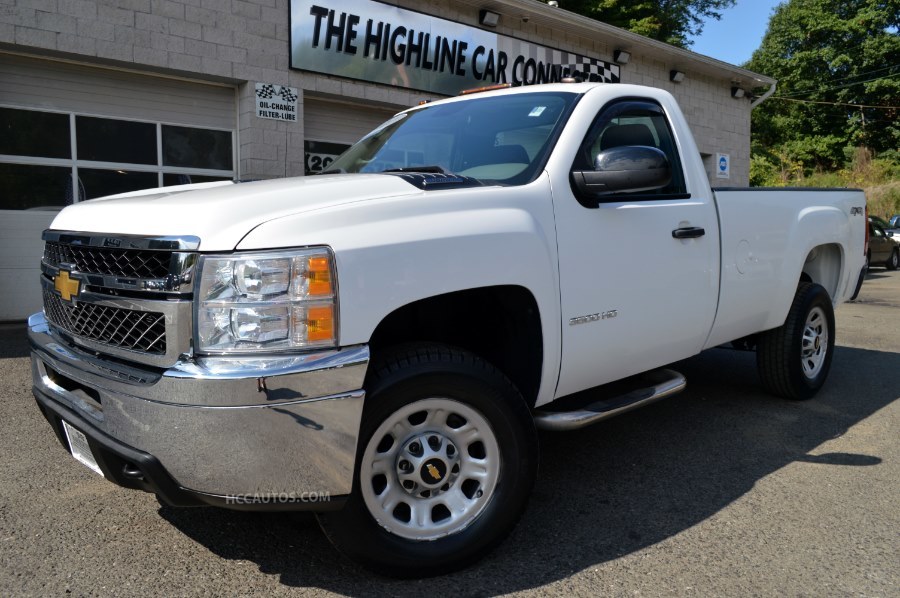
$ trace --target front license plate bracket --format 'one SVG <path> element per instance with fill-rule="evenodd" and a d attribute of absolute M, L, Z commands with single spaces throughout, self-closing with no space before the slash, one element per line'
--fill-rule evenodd
<path fill-rule="evenodd" d="M 98 464 L 91 450 L 90 446 L 84 433 L 75 428 L 63 420 L 62 422 L 72 456 L 78 461 L 103 477 L 103 473 Z"/>

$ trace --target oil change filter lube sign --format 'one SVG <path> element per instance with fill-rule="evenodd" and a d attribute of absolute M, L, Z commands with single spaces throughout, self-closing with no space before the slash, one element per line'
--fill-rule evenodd
<path fill-rule="evenodd" d="M 587 81 L 620 82 L 620 66 L 608 62 L 539 45 L 417 12 L 370 0 L 345 0 L 335 6 L 320 0 L 291 0 L 291 68 L 455 96 L 462 89 L 502 83 L 524 85 L 558 81 L 568 75 Z"/>
<path fill-rule="evenodd" d="M 281 120 L 293 122 L 297 122 L 297 110 L 298 90 L 294 88 L 267 83 L 255 83 L 256 111 L 257 117 L 276 120 Z"/>

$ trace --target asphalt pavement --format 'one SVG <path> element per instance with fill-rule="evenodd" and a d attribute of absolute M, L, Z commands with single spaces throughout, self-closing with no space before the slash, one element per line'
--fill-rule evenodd
<path fill-rule="evenodd" d="M 247 595 L 251 594 L 438 595 L 485 595 L 494 594 L 627 596 L 900 596 L 900 272 L 872 270 L 858 300 L 837 309 L 837 348 L 829 381 L 815 400 L 793 403 L 769 396 L 760 388 L 754 354 L 717 348 L 673 366 L 688 377 L 688 390 L 673 398 L 575 433 L 542 434 L 542 469 L 526 515 L 509 539 L 481 563 L 457 574 L 426 580 L 388 580 L 361 569 L 333 550 L 310 515 L 240 513 L 210 508 L 184 509 L 161 507 L 153 496 L 112 486 L 65 453 L 34 404 L 23 324 L 0 327 L 0 595 Z"/>

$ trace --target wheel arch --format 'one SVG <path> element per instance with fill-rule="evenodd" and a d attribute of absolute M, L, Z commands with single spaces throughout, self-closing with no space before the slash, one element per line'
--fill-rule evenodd
<path fill-rule="evenodd" d="M 798 282 L 807 282 L 819 284 L 825 289 L 834 302 L 838 296 L 843 275 L 844 267 L 843 251 L 840 245 L 836 243 L 829 243 L 813 247 L 808 253 L 804 262 Z"/>
<path fill-rule="evenodd" d="M 529 406 L 534 406 L 539 393 L 543 376 L 544 356 L 544 340 L 541 317 L 537 302 L 530 290 L 518 285 L 502 285 L 463 290 L 437 295 L 417 300 L 397 308 L 382 319 L 375 328 L 368 343 L 374 360 L 382 353 L 397 345 L 414 342 L 433 342 L 458 347 L 481 357 L 493 365 L 509 378 L 522 394 Z"/>

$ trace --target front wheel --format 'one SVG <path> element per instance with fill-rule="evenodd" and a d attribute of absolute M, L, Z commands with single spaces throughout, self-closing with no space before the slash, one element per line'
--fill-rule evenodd
<path fill-rule="evenodd" d="M 785 323 L 780 327 L 760 334 L 757 349 L 757 360 L 758 370 L 764 386 L 771 393 L 793 400 L 811 399 L 823 385 L 829 373 L 835 343 L 833 306 L 827 291 L 818 284 L 803 282 L 798 287 Z"/>
<path fill-rule="evenodd" d="M 892 253 L 886 264 L 887 269 L 892 270 L 897 270 L 900 265 L 900 249 L 895 248 Z"/>
<path fill-rule="evenodd" d="M 339 550 L 377 572 L 398 577 L 417 577 L 440 574 L 466 566 L 485 555 L 511 531 L 523 511 L 536 476 L 538 456 L 537 439 L 532 417 L 521 395 L 501 372 L 470 353 L 439 345 L 418 345 L 401 349 L 372 367 L 369 379 L 352 494 L 343 510 L 318 516 L 324 532 Z"/>

